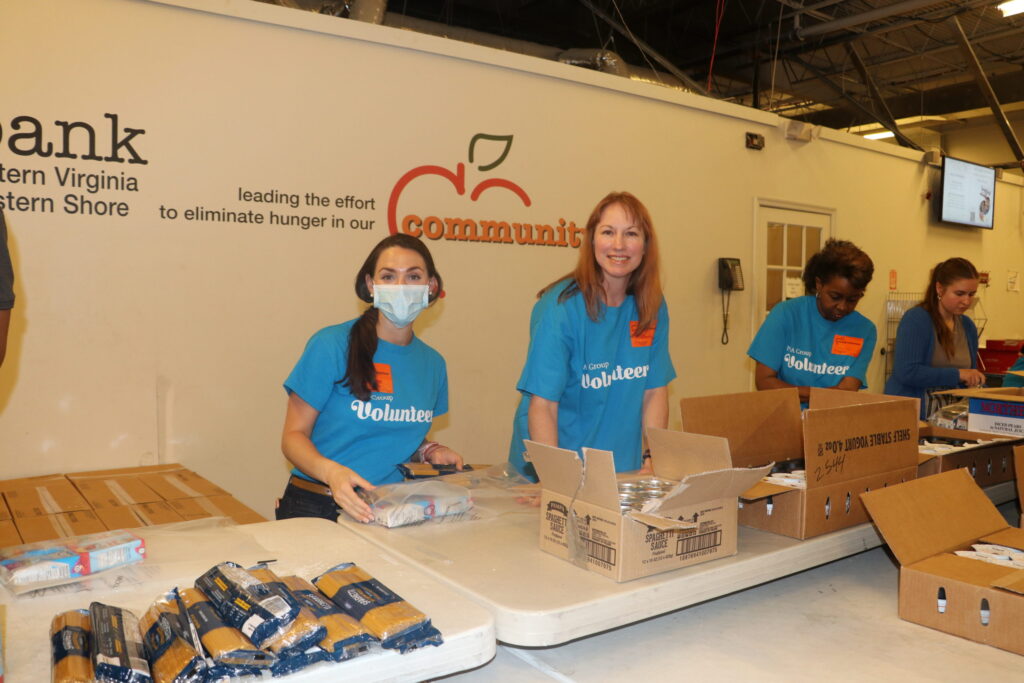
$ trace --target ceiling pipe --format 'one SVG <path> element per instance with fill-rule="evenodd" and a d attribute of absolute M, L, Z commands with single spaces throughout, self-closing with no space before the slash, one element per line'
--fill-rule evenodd
<path fill-rule="evenodd" d="M 842 30 L 913 11 L 932 5 L 942 4 L 936 0 L 906 0 L 902 1 L 857 14 L 814 25 L 806 28 L 795 28 L 794 35 L 800 40 L 819 35 Z"/>
<path fill-rule="evenodd" d="M 350 3 L 349 18 L 352 19 L 380 25 L 384 23 L 384 19 L 387 7 L 387 0 L 352 0 Z"/>
<path fill-rule="evenodd" d="M 618 75 L 636 81 L 655 84 L 682 90 L 688 90 L 684 83 L 671 75 L 628 64 L 616 53 L 609 50 L 581 48 L 565 50 L 561 48 L 501 36 L 472 29 L 415 18 L 387 11 L 382 22 L 385 26 L 404 29 L 550 60 Z"/>
<path fill-rule="evenodd" d="M 674 64 L 655 50 L 648 44 L 636 36 L 626 27 L 615 20 L 589 0 L 579 0 L 579 2 L 589 9 L 596 16 L 604 21 L 615 30 L 632 42 L 644 53 L 657 62 L 670 73 L 684 83 L 688 89 L 701 95 L 710 96 L 705 88 L 692 79 Z"/>

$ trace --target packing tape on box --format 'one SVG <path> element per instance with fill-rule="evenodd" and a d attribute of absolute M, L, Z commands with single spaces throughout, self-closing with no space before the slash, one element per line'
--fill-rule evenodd
<path fill-rule="evenodd" d="M 143 645 L 137 617 L 131 612 L 125 609 L 93 601 L 89 608 L 92 627 L 92 636 L 91 640 L 93 665 L 97 681 L 108 681 L 122 683 L 148 683 L 152 680 Z"/>
<path fill-rule="evenodd" d="M 429 618 L 373 577 L 352 563 L 343 563 L 314 579 L 314 584 L 341 609 L 354 618 L 368 631 L 381 641 L 382 647 L 404 652 L 427 645 L 440 645 L 442 641 L 441 634 L 432 626 Z"/>
<path fill-rule="evenodd" d="M 180 478 L 173 474 L 163 474 L 160 475 L 167 484 L 186 495 L 183 497 L 194 498 L 202 497 L 202 494 L 184 483 Z"/>
<path fill-rule="evenodd" d="M 206 661 L 192 640 L 191 633 L 186 621 L 187 617 L 181 613 L 176 590 L 171 590 L 154 602 L 140 620 L 140 626 L 152 676 L 156 683 L 200 683 L 205 680 Z"/>
<path fill-rule="evenodd" d="M 263 647 L 282 657 L 288 657 L 298 655 L 315 646 L 326 636 L 326 630 L 307 607 L 303 606 L 276 574 L 264 565 L 248 569 L 250 574 L 258 579 L 287 602 L 299 605 L 299 610 L 291 626 L 284 632 L 274 636 L 264 643 Z"/>
<path fill-rule="evenodd" d="M 316 589 L 314 585 L 306 580 L 296 576 L 285 576 L 280 579 L 295 596 L 301 604 L 308 608 L 319 622 L 326 630 L 326 635 L 318 644 L 334 662 L 353 658 L 369 651 L 376 640 L 359 622 L 345 613 Z"/>
<path fill-rule="evenodd" d="M 273 654 L 259 650 L 237 629 L 226 624 L 206 595 L 196 588 L 179 588 L 179 597 L 187 615 L 195 628 L 201 643 L 215 663 L 227 667 L 245 667 L 268 668 L 272 665 L 275 659 Z M 211 667 L 209 676 L 214 675 Z"/>
<path fill-rule="evenodd" d="M 124 505 L 132 505 L 138 503 L 123 487 L 116 479 L 108 479 L 105 483 L 116 498 Z"/>
<path fill-rule="evenodd" d="M 48 514 L 56 514 L 64 511 L 62 507 L 56 500 L 47 488 L 39 485 L 35 490 L 44 509 Z"/>
<path fill-rule="evenodd" d="M 264 583 L 233 562 L 223 562 L 210 569 L 195 581 L 195 587 L 202 591 L 214 605 L 221 616 L 228 624 L 237 628 L 260 649 L 271 639 L 287 631 L 298 614 L 299 608 L 298 603 L 274 592 Z"/>
<path fill-rule="evenodd" d="M 52 683 L 92 683 L 95 679 L 90 650 L 91 630 L 91 618 L 88 610 L 74 610 L 58 614 L 53 618 L 50 629 L 52 656 Z"/>

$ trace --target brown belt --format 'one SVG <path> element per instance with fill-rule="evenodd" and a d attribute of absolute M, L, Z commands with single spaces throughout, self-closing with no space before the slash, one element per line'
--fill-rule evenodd
<path fill-rule="evenodd" d="M 308 491 L 333 498 L 330 488 L 323 484 L 318 482 L 314 482 L 295 475 L 290 475 L 289 484 Z"/>

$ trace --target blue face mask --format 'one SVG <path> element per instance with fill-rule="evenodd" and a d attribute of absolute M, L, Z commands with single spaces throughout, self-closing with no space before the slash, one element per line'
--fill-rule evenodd
<path fill-rule="evenodd" d="M 416 318 L 427 306 L 429 301 L 428 285 L 396 285 L 374 284 L 373 289 L 374 300 L 373 305 L 391 322 L 398 328 L 404 328 L 411 324 Z"/>

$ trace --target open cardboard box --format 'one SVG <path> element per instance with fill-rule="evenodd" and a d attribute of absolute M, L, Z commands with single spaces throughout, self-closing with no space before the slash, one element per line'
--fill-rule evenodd
<path fill-rule="evenodd" d="M 527 452 L 539 475 L 541 487 L 540 549 L 621 582 L 736 554 L 737 548 L 737 496 L 770 471 L 771 465 L 755 469 L 733 468 L 726 439 L 650 428 L 648 438 L 655 476 L 680 482 L 661 499 L 646 504 L 643 511 L 620 510 L 617 478 L 612 453 L 584 447 L 582 461 L 576 452 L 526 441 Z"/>
<path fill-rule="evenodd" d="M 948 440 L 983 441 L 987 443 L 973 444 L 954 452 L 939 454 L 919 453 L 918 477 L 928 476 L 954 469 L 963 468 L 967 469 L 979 486 L 985 487 L 1015 479 L 1015 471 L 1013 453 L 1014 446 L 1024 442 L 1024 437 L 1018 439 L 994 434 L 951 429 L 925 424 L 919 430 L 919 438 L 942 443 Z"/>
<path fill-rule="evenodd" d="M 966 471 L 960 469 L 865 493 L 861 497 L 885 540 L 901 565 L 899 584 L 899 616 L 905 620 L 1024 655 L 1024 570 L 957 556 L 952 551 L 970 548 L 974 542 L 990 543 L 1024 549 L 1024 530 L 1008 526 L 1004 518 Z"/>
<path fill-rule="evenodd" d="M 968 431 L 999 434 L 1015 437 L 1024 437 L 1024 387 L 1001 387 L 995 388 L 981 387 L 972 389 L 953 389 L 937 393 L 962 397 L 968 399 Z"/>
<path fill-rule="evenodd" d="M 918 462 L 918 399 L 835 390 L 811 388 L 809 409 L 801 413 L 798 391 L 794 388 L 681 399 L 683 431 L 727 438 L 734 467 L 760 466 L 773 461 L 803 460 L 808 482 L 805 490 L 762 482 L 741 494 L 742 504 L 738 517 L 741 524 L 800 539 L 804 539 L 866 522 L 868 517 L 860 501 L 859 493 L 916 478 Z"/>

